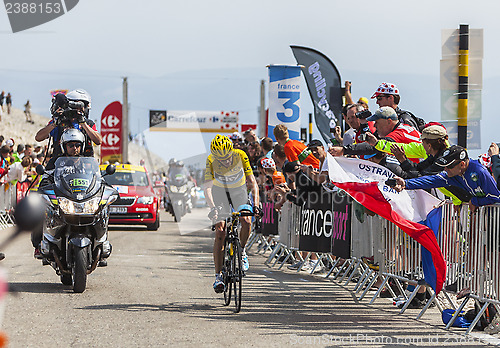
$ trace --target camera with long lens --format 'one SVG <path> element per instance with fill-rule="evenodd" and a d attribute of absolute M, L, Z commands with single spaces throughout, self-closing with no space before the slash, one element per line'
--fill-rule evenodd
<path fill-rule="evenodd" d="M 81 101 L 73 101 L 67 100 L 65 96 L 61 95 L 57 95 L 54 101 L 52 106 L 51 111 L 57 123 L 63 126 L 71 126 L 71 120 L 76 119 L 81 123 L 85 118 L 85 114 L 81 110 L 85 108 L 85 104 Z"/>
<path fill-rule="evenodd" d="M 369 110 L 363 110 L 358 112 L 354 115 L 358 118 L 361 119 L 365 119 L 373 115 L 371 113 Z"/>

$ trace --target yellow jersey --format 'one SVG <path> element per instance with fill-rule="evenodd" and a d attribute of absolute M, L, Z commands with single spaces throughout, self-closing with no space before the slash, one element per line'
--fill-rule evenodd
<path fill-rule="evenodd" d="M 205 182 L 212 180 L 214 185 L 223 188 L 236 188 L 245 185 L 247 176 L 253 174 L 248 157 L 243 150 L 234 149 L 232 153 L 232 163 L 227 167 L 224 166 L 210 154 L 206 160 L 205 177 Z"/>

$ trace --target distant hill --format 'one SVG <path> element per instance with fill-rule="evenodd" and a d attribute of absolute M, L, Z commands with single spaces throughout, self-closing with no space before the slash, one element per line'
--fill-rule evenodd
<path fill-rule="evenodd" d="M 19 144 L 29 144 L 34 145 L 36 142 L 34 138 L 38 130 L 47 125 L 50 119 L 40 115 L 31 113 L 34 124 L 26 122 L 24 112 L 21 110 L 13 107 L 10 114 L 7 114 L 5 104 L 4 109 L 0 122 L 0 135 L 4 135 L 5 139 L 13 138 L 16 146 Z M 146 148 L 136 143 L 129 143 L 129 161 L 133 164 L 139 164 L 141 159 L 145 159 L 145 165 L 150 172 L 167 168 L 167 163 L 160 157 L 153 153 L 148 156 Z M 39 143 L 42 145 L 47 145 L 49 140 L 46 140 Z M 100 153 L 100 147 L 96 147 L 97 157 Z"/>

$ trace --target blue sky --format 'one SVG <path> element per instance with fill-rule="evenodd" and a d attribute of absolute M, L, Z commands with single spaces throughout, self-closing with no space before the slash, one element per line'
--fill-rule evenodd
<path fill-rule="evenodd" d="M 2 44 L 2 66 L 0 70 L 0 89 L 11 90 L 18 108 L 30 97 L 34 111 L 47 115 L 50 102 L 48 90 L 52 88 L 86 88 L 93 96 L 92 118 L 98 119 L 105 106 L 112 101 L 121 99 L 121 76 L 128 76 L 132 132 L 141 131 L 147 126 L 148 109 L 193 110 L 239 110 L 243 122 L 255 122 L 259 100 L 259 81 L 267 78 L 266 64 L 295 64 L 289 45 L 301 45 L 314 48 L 326 54 L 337 66 L 343 79 L 353 80 L 353 96 L 370 96 L 381 81 L 389 81 L 398 84 L 402 95 L 401 106 L 428 120 L 440 119 L 439 62 L 441 58 L 441 29 L 457 28 L 462 22 L 473 28 L 484 28 L 483 93 L 483 149 L 496 135 L 493 125 L 496 117 L 496 98 L 500 93 L 500 70 L 497 65 L 500 48 L 497 43 L 500 32 L 499 3 L 495 1 L 421 1 L 417 2 L 385 1 L 254 1 L 250 2 L 222 1 L 99 0 L 83 0 L 67 14 L 36 28 L 12 34 L 5 11 L 0 9 L 0 36 Z M 147 135 L 149 145 L 169 158 L 172 149 L 171 143 L 179 145 L 197 135 L 171 135 Z M 301 106 L 304 123 L 312 109 L 304 81 Z"/>

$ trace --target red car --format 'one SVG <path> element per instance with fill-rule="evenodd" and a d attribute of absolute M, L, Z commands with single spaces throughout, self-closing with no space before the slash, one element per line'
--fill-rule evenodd
<path fill-rule="evenodd" d="M 126 224 L 145 225 L 148 230 L 158 230 L 160 224 L 159 207 L 159 198 L 154 192 L 152 183 L 145 167 L 126 164 L 121 164 L 116 166 L 116 172 L 112 175 L 108 175 L 104 177 L 105 181 L 113 186 L 119 193 L 121 197 L 110 206 L 110 213 L 109 224 Z M 100 169 L 105 170 L 106 165 L 101 165 Z"/>

